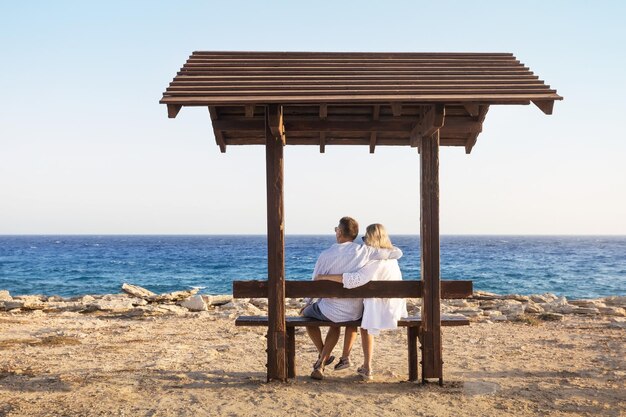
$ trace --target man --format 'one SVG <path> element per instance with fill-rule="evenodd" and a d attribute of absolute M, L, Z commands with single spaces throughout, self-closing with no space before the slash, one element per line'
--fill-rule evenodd
<path fill-rule="evenodd" d="M 335 229 L 336 243 L 321 253 L 316 263 L 313 273 L 313 280 L 317 275 L 340 274 L 347 272 L 354 272 L 366 265 L 369 260 L 378 259 L 397 259 L 402 256 L 402 252 L 399 248 L 387 249 L 377 249 L 355 243 L 354 241 L 358 235 L 358 223 L 352 217 L 342 217 Z M 338 323 L 357 320 L 361 318 L 363 310 L 363 300 L 359 298 L 340 299 L 336 298 L 325 298 L 313 303 L 309 302 L 301 311 L 302 316 Z M 340 327 L 330 327 L 325 340 L 322 340 L 320 327 L 307 327 L 307 332 L 318 350 L 319 356 L 318 360 L 315 364 L 311 377 L 315 379 L 324 379 L 324 366 L 331 363 L 335 358 L 330 355 L 340 336 Z M 343 351 L 339 362 L 335 367 L 336 371 L 351 366 L 349 357 L 352 346 L 357 336 L 357 326 L 346 327 Z"/>

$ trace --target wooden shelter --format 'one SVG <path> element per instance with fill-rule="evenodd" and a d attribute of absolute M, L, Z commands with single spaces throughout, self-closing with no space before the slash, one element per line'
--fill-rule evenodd
<path fill-rule="evenodd" d="M 298 52 L 193 52 L 164 93 L 160 103 L 167 105 L 168 116 L 174 119 L 183 106 L 208 106 L 216 143 L 224 153 L 229 145 L 266 145 L 269 310 L 268 349 L 268 380 L 285 380 L 285 290 L 283 176 L 283 145 L 315 145 L 323 152 L 329 145 L 366 145 L 373 154 L 377 146 L 403 146 L 417 148 L 421 158 L 421 260 L 423 341 L 423 379 L 443 377 L 440 312 L 439 177 L 439 146 L 461 146 L 469 154 L 475 145 L 490 104 L 534 104 L 547 114 L 551 114 L 555 100 L 563 99 L 510 53 L 320 53 Z"/>

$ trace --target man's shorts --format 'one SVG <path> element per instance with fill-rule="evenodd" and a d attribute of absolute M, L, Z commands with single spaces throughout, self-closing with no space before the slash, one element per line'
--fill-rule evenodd
<path fill-rule="evenodd" d="M 309 318 L 312 318 L 324 321 L 331 321 L 321 312 L 319 307 L 318 302 L 313 302 L 315 303 L 309 305 L 303 310 L 302 315 Z"/>

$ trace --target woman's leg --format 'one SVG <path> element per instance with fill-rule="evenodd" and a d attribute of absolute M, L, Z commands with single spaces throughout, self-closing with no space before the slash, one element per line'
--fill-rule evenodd
<path fill-rule="evenodd" d="M 368 333 L 366 329 L 361 328 L 361 335 L 362 345 L 364 357 L 364 362 L 363 367 L 368 371 L 372 370 L 371 364 L 373 356 L 374 342 L 374 337 Z"/>
<path fill-rule="evenodd" d="M 342 354 L 342 358 L 349 358 L 353 345 L 356 340 L 357 336 L 357 327 L 350 326 L 352 327 L 346 327 L 345 332 L 344 338 L 344 342 Z"/>

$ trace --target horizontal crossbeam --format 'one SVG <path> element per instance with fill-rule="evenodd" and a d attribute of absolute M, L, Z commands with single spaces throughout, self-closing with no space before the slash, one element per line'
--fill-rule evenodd
<path fill-rule="evenodd" d="M 363 286 L 352 289 L 346 289 L 339 283 L 325 280 L 315 281 L 289 281 L 285 282 L 285 298 L 301 298 L 305 297 L 318 298 L 422 298 L 422 281 L 417 280 L 413 281 L 406 280 L 402 281 L 373 281 Z M 233 297 L 238 298 L 266 298 L 268 294 L 268 281 L 252 280 L 250 281 L 233 281 Z M 473 292 L 473 281 L 461 281 L 450 280 L 441 282 L 441 298 L 446 299 L 468 298 Z"/>

